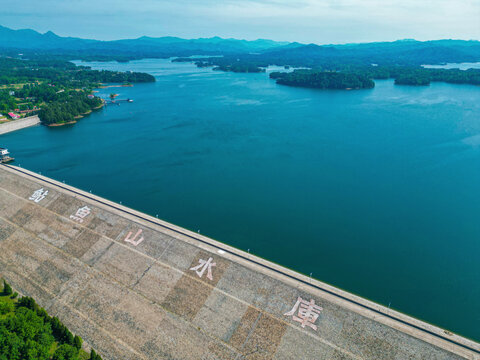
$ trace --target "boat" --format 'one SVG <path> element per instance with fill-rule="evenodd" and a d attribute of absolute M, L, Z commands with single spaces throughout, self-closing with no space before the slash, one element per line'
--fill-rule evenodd
<path fill-rule="evenodd" d="M 8 150 L 8 149 L 0 147 L 0 163 L 6 163 L 14 161 L 14 158 L 13 158 L 9 156 L 10 154 Z"/>

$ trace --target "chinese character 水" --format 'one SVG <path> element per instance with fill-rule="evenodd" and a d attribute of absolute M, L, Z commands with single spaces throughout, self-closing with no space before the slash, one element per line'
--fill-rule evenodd
<path fill-rule="evenodd" d="M 129 232 L 125 238 L 124 241 L 132 244 L 135 246 L 139 245 L 144 239 L 144 237 L 142 236 L 137 240 L 136 240 L 141 234 L 143 230 L 141 229 L 139 229 L 132 239 L 131 236 L 133 233 L 134 232 Z"/>
<path fill-rule="evenodd" d="M 81 223 L 83 222 L 83 219 L 91 213 L 91 209 L 89 207 L 85 206 L 83 207 L 78 209 L 75 215 L 70 215 L 70 219 L 74 220 Z"/>
<path fill-rule="evenodd" d="M 284 314 L 286 316 L 292 316 L 293 320 L 301 323 L 302 328 L 305 328 L 305 326 L 310 326 L 313 330 L 317 330 L 315 323 L 318 318 L 320 313 L 323 309 L 319 306 L 315 304 L 315 300 L 312 299 L 309 301 L 304 300 L 300 297 L 298 297 L 297 301 L 291 311 Z M 294 314 L 298 311 L 297 315 Z"/>
<path fill-rule="evenodd" d="M 201 278 L 207 269 L 207 277 L 209 280 L 213 280 L 212 273 L 212 267 L 216 266 L 216 263 L 212 262 L 213 258 L 211 257 L 207 260 L 200 259 L 199 261 L 199 265 L 196 266 L 191 268 L 190 270 L 195 271 L 197 275 Z"/>
<path fill-rule="evenodd" d="M 38 203 L 45 198 L 48 194 L 48 190 L 45 190 L 43 188 L 36 190 L 29 198 L 29 200 L 33 200 L 34 202 Z"/>

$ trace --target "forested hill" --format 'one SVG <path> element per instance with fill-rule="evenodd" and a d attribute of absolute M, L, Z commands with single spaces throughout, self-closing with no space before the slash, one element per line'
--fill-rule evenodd
<path fill-rule="evenodd" d="M 272 74 L 279 84 L 319 88 L 350 88 L 354 89 L 371 87 L 370 81 L 362 81 L 366 79 L 384 79 L 393 78 L 398 85 L 428 85 L 432 82 L 446 82 L 451 83 L 480 85 L 480 69 L 470 69 L 466 71 L 455 69 L 428 69 L 420 66 L 426 64 L 436 64 L 470 62 L 480 62 L 480 41 L 443 40 L 422 42 L 413 40 L 391 42 L 320 46 L 312 44 L 303 46 L 288 46 L 255 54 L 240 54 L 196 59 L 188 58 L 178 58 L 173 61 L 194 61 L 198 67 L 212 67 L 217 70 L 240 72 L 260 72 L 270 65 L 305 68 L 311 69 L 311 71 L 296 71 L 291 75 Z"/>
<path fill-rule="evenodd" d="M 225 67 L 234 63 L 251 64 L 261 67 L 272 65 L 287 65 L 297 67 L 306 67 L 315 68 L 320 66 L 331 69 L 338 65 L 361 66 L 369 66 L 373 64 L 385 66 L 419 66 L 425 64 L 436 64 L 470 62 L 480 62 L 480 41 L 443 40 L 422 42 L 413 40 L 403 41 L 344 45 L 337 45 L 319 46 L 314 44 L 291 47 L 284 47 L 255 54 L 244 54 L 226 55 L 220 58 L 199 59 L 203 66 L 207 65 Z"/>

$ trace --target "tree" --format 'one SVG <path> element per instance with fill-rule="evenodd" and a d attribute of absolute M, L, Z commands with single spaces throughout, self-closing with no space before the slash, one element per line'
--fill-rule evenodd
<path fill-rule="evenodd" d="M 78 360 L 78 350 L 74 347 L 70 345 L 66 344 L 61 344 L 56 350 L 52 358 L 52 360 Z"/>
<path fill-rule="evenodd" d="M 23 297 L 19 299 L 17 303 L 17 307 L 24 307 L 31 310 L 36 311 L 38 307 L 38 306 L 33 298 L 29 297 Z"/>
<path fill-rule="evenodd" d="M 10 285 L 4 280 L 3 283 L 4 283 L 3 290 L 3 295 L 9 296 L 10 295 L 14 292 L 13 291 Z"/>
<path fill-rule="evenodd" d="M 74 338 L 74 347 L 78 349 L 76 350 L 80 350 L 82 346 L 83 341 L 82 338 L 77 335 L 75 335 Z"/>
<path fill-rule="evenodd" d="M 95 360 L 97 359 L 97 355 L 95 351 L 95 350 L 91 349 L 89 360 Z"/>
<path fill-rule="evenodd" d="M 102 360 L 101 356 L 97 354 L 96 354 L 95 350 L 92 349 L 90 353 L 90 355 L 89 360 Z"/>
<path fill-rule="evenodd" d="M 72 333 L 64 326 L 63 325 L 64 333 L 64 342 L 69 345 L 74 346 L 74 338 Z"/>
<path fill-rule="evenodd" d="M 12 302 L 8 302 L 0 301 L 0 315 L 4 315 L 14 311 L 14 306 Z"/>

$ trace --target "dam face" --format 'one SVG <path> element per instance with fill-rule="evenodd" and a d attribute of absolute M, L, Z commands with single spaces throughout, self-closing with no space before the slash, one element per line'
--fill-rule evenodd
<path fill-rule="evenodd" d="M 0 274 L 21 294 L 31 296 L 53 316 L 57 317 L 106 359 L 264 360 L 269 359 L 283 360 L 436 359 L 480 359 L 480 346 L 473 342 L 363 299 L 210 239 L 41 176 L 14 167 L 0 166 Z"/>

